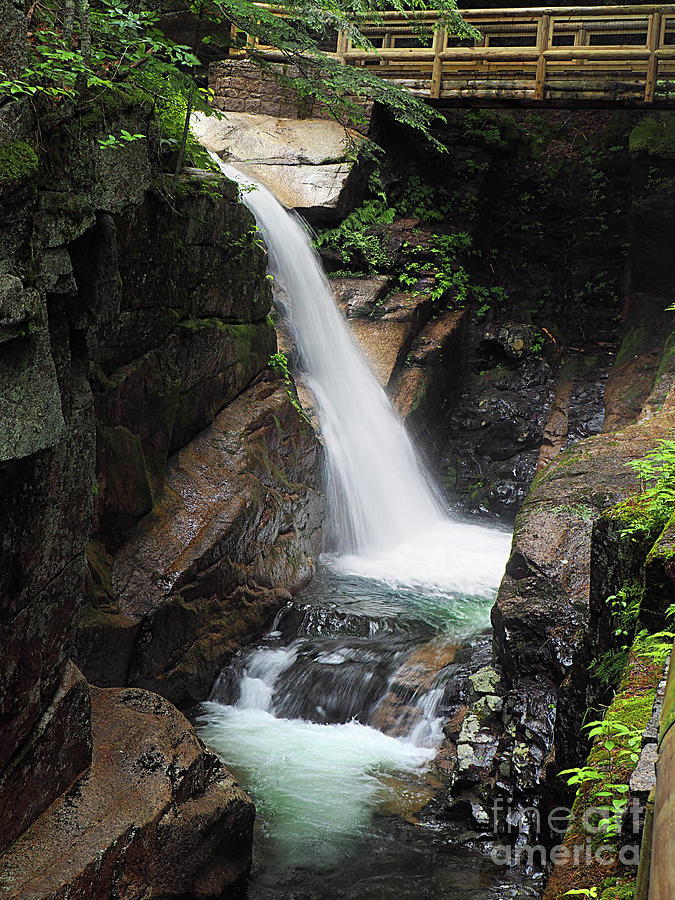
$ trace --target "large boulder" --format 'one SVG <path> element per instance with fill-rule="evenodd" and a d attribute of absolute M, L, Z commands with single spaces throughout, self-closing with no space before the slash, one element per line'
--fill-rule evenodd
<path fill-rule="evenodd" d="M 302 419 L 284 385 L 262 381 L 243 393 L 169 463 L 163 496 L 115 556 L 108 578 L 107 597 L 100 606 L 87 610 L 78 638 L 85 674 L 97 684 L 111 684 L 117 679 L 156 690 L 178 703 L 203 699 L 227 659 L 241 644 L 254 638 L 283 603 L 310 579 L 320 547 L 324 499 L 316 490 L 321 457 L 313 429 Z"/>
<path fill-rule="evenodd" d="M 295 209 L 313 223 L 339 221 L 354 206 L 363 186 L 360 168 L 354 164 L 361 136 L 330 120 L 282 118 L 272 116 L 229 111 L 221 118 L 194 114 L 192 122 L 193 132 L 204 145 L 241 171 L 266 185 L 285 206 Z"/>
<path fill-rule="evenodd" d="M 0 858 L 0 885 L 7 898 L 51 898 L 57 900 L 103 900 L 115 896 L 127 898 L 216 897 L 246 874 L 250 865 L 254 806 L 229 772 L 207 751 L 186 719 L 170 704 L 157 695 L 134 689 L 91 689 L 93 752 L 91 767 Z"/>

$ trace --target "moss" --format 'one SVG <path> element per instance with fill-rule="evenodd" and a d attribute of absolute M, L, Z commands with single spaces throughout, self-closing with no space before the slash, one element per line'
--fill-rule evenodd
<path fill-rule="evenodd" d="M 621 343 L 616 359 L 616 365 L 621 365 L 630 361 L 644 351 L 645 343 L 648 338 L 648 329 L 645 323 L 638 323 L 625 334 Z"/>
<path fill-rule="evenodd" d="M 623 877 L 612 877 L 604 879 L 600 886 L 599 900 L 632 900 L 634 894 L 635 882 L 632 876 L 625 876 Z"/>
<path fill-rule="evenodd" d="M 112 558 L 101 541 L 93 539 L 88 542 L 86 549 L 86 557 L 90 573 L 93 592 L 94 609 L 112 601 L 115 596 L 112 585 Z"/>
<path fill-rule="evenodd" d="M 654 382 L 657 383 L 662 376 L 670 371 L 675 365 L 675 332 L 672 332 L 668 338 L 664 346 Z"/>
<path fill-rule="evenodd" d="M 585 761 L 587 766 L 604 775 L 604 783 L 611 785 L 616 797 L 624 797 L 624 793 L 615 792 L 615 785 L 627 786 L 635 764 L 630 754 L 635 748 L 631 745 L 631 735 L 642 734 L 651 717 L 657 686 L 662 676 L 663 666 L 642 653 L 638 640 L 631 649 L 619 690 L 605 715 L 605 722 L 623 725 L 632 732 L 627 735 L 611 731 L 598 734 Z M 631 896 L 635 883 L 635 870 L 622 865 L 615 854 L 610 863 L 600 863 L 595 859 L 581 859 L 578 865 L 570 863 L 555 869 L 546 897 L 562 898 L 568 889 L 587 889 L 600 886 L 599 896 L 609 900 L 622 900 Z M 572 859 L 574 846 L 584 846 L 589 838 L 593 849 L 604 847 L 615 850 L 622 842 L 621 837 L 611 833 L 590 834 L 588 828 L 584 826 L 584 815 L 610 801 L 593 796 L 599 782 L 591 781 L 580 784 L 572 809 L 571 824 L 563 842 Z"/>
<path fill-rule="evenodd" d="M 629 149 L 632 154 L 638 154 L 642 153 L 652 156 L 670 159 L 675 158 L 675 116 L 671 113 L 663 113 L 658 116 L 646 118 L 632 129 L 629 139 Z"/>
<path fill-rule="evenodd" d="M 39 160 L 34 150 L 27 143 L 20 141 L 0 146 L 0 195 L 11 192 L 35 180 L 39 169 Z"/>
<path fill-rule="evenodd" d="M 180 321 L 179 327 L 195 333 L 203 330 L 215 328 L 222 331 L 226 330 L 226 325 L 220 318 L 203 318 L 193 317 Z"/>

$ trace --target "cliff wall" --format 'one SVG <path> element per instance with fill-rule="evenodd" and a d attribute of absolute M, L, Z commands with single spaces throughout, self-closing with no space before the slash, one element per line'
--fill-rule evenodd
<path fill-rule="evenodd" d="M 253 805 L 226 770 L 206 751 L 183 716 L 146 687 L 179 701 L 203 699 L 227 655 L 309 578 L 320 541 L 323 499 L 316 489 L 321 456 L 314 434 L 299 416 L 287 386 L 265 368 L 276 345 L 264 256 L 251 216 L 237 200 L 235 185 L 209 172 L 182 175 L 175 191 L 163 176 L 148 139 L 105 148 L 99 142 L 122 129 L 149 134 L 149 112 L 118 100 L 40 133 L 25 103 L 5 104 L 0 112 L 0 469 L 2 566 L 0 570 L 0 638 L 4 649 L 0 678 L 0 883 L 9 896 L 74 897 L 216 895 L 246 872 L 250 859 Z M 8 58 L 22 51 L 21 19 L 8 3 Z M 68 866 L 60 860 L 58 847 L 68 848 Z"/>

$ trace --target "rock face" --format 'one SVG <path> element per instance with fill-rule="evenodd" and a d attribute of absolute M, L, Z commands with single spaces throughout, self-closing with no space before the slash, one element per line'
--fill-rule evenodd
<path fill-rule="evenodd" d="M 374 371 L 382 387 L 386 389 L 400 416 L 426 446 L 438 442 L 443 421 L 463 383 L 465 324 L 463 311 L 437 310 L 429 294 L 428 285 L 420 284 L 419 291 L 409 293 L 392 291 L 392 280 L 385 275 L 369 278 L 331 277 L 330 283 L 336 301 L 344 312 L 353 335 Z"/>
<path fill-rule="evenodd" d="M 117 896 L 126 898 L 213 897 L 245 874 L 250 864 L 254 805 L 233 778 L 212 754 L 206 753 L 187 720 L 165 700 L 149 692 L 133 689 L 91 689 L 93 759 L 85 774 L 38 819 L 0 859 L 0 885 L 8 897 L 96 900 Z"/>
<path fill-rule="evenodd" d="M 598 687 L 590 684 L 589 665 L 605 651 L 616 648 L 610 640 L 614 629 L 606 597 L 637 580 L 645 589 L 639 626 L 663 627 L 663 615 L 672 598 L 672 525 L 659 534 L 662 523 L 626 539 L 623 535 L 625 524 L 613 507 L 641 490 L 640 479 L 626 463 L 655 448 L 660 440 L 674 440 L 675 380 L 672 325 L 663 319 L 663 309 L 671 302 L 673 271 L 660 263 L 662 282 L 656 282 L 639 243 L 631 249 L 631 294 L 625 312 L 623 338 L 605 390 L 605 426 L 602 432 L 583 439 L 553 456 L 540 455 L 540 469 L 516 520 L 511 554 L 492 614 L 494 633 L 494 665 L 500 675 L 487 708 L 480 699 L 473 702 L 465 719 L 473 728 L 454 735 L 458 758 L 449 805 L 451 812 L 471 800 L 474 825 L 479 826 L 493 803 L 495 787 L 502 795 L 503 814 L 496 827 L 531 844 L 547 839 L 545 826 L 547 807 L 537 811 L 543 793 L 548 804 L 567 800 L 559 770 L 579 764 L 580 730 L 584 713 L 597 699 Z M 556 426 L 553 415 L 549 419 L 551 442 L 573 422 Z M 558 394 L 569 391 L 564 372 L 559 381 Z"/>
<path fill-rule="evenodd" d="M 495 788 L 504 795 L 502 828 L 519 830 L 530 842 L 543 839 L 538 827 L 549 809 L 534 814 L 542 795 L 563 800 L 563 784 L 556 774 L 566 766 L 575 765 L 582 718 L 588 705 L 588 666 L 599 651 L 599 618 L 606 608 L 605 598 L 622 585 L 627 574 L 619 548 L 620 524 L 608 533 L 603 514 L 618 502 L 639 491 L 639 480 L 625 462 L 649 451 L 661 438 L 674 439 L 673 415 L 675 388 L 671 389 L 658 415 L 614 432 L 589 437 L 557 456 L 536 478 L 516 521 L 512 550 L 492 614 L 495 662 L 500 676 L 486 701 L 477 701 L 471 706 L 466 720 L 474 730 L 457 736 L 458 763 L 454 771 L 450 809 L 463 808 L 467 797 L 473 800 L 475 826 L 490 812 Z"/>
<path fill-rule="evenodd" d="M 308 576 L 319 535 L 322 500 L 304 481 L 315 482 L 320 456 L 314 435 L 303 425 L 283 383 L 268 381 L 252 387 L 276 347 L 264 258 L 250 214 L 237 202 L 235 185 L 204 173 L 184 175 L 172 197 L 144 140 L 121 149 L 101 150 L 97 138 L 121 127 L 148 133 L 136 111 L 93 112 L 79 131 L 66 128 L 42 135 L 49 144 L 49 184 L 45 185 L 38 155 L 24 140 L 0 144 L 0 469 L 1 511 L 0 632 L 4 662 L 0 670 L 0 850 L 8 896 L 127 896 L 218 895 L 246 870 L 250 859 L 251 804 L 206 752 L 185 720 L 155 694 L 93 691 L 72 660 L 105 685 L 124 685 L 134 671 L 140 684 L 170 685 L 176 696 L 203 696 L 222 656 Z M 144 616 L 158 599 L 148 557 L 125 547 L 140 520 L 154 509 L 154 523 L 172 511 L 189 533 L 188 515 L 201 532 L 172 560 L 177 543 L 164 520 L 164 554 L 156 548 L 151 565 L 171 578 L 173 614 L 160 615 L 166 658 L 156 640 L 145 660 L 141 648 L 152 638 Z M 166 462 L 204 430 L 227 404 L 241 396 L 214 435 L 171 465 L 171 472 L 185 471 L 166 489 Z M 222 485 L 200 481 L 200 465 L 216 463 L 221 452 L 228 457 L 230 507 Z M 138 566 L 138 589 L 153 595 L 133 597 L 121 559 Z M 217 595 L 220 619 L 196 625 L 196 613 L 211 612 Z M 241 613 L 241 624 L 219 639 L 214 631 Z M 237 516 L 248 525 L 238 541 L 227 530 Z M 220 494 L 221 531 L 210 498 L 201 489 Z M 110 575 L 114 557 L 119 561 L 115 583 L 125 595 L 122 609 Z"/>
<path fill-rule="evenodd" d="M 307 474 L 318 471 L 318 450 L 313 430 L 300 419 L 284 387 L 263 381 L 243 393 L 169 463 L 163 496 L 120 549 L 112 564 L 108 602 L 85 617 L 78 639 L 80 658 L 86 661 L 84 671 L 94 683 L 111 683 L 116 679 L 156 690 L 176 702 L 203 700 L 226 660 L 239 645 L 255 637 L 282 604 L 312 576 L 314 559 L 320 551 L 324 498 L 306 483 Z M 111 671 L 107 660 L 115 657 L 115 668 Z"/>

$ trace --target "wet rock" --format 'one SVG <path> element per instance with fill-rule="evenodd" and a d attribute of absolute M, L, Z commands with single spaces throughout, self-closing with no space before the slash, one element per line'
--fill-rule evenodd
<path fill-rule="evenodd" d="M 531 354 L 533 346 L 538 336 L 538 330 L 533 326 L 515 322 L 505 322 L 495 328 L 488 326 L 485 330 L 483 337 L 484 349 L 493 354 L 502 354 L 506 359 L 519 360 Z"/>
<path fill-rule="evenodd" d="M 432 314 L 432 305 L 428 294 L 396 293 L 381 297 L 374 302 L 368 315 L 353 316 L 348 320 L 351 330 L 362 351 L 371 365 L 381 385 L 386 388 L 390 386 L 393 394 L 395 377 L 404 365 L 412 342 Z M 338 281 L 337 292 L 343 292 L 344 286 Z M 361 288 L 362 297 L 365 290 Z"/>
<path fill-rule="evenodd" d="M 487 666 L 470 676 L 469 680 L 472 691 L 476 696 L 493 695 L 500 684 L 500 674 L 491 666 Z"/>
<path fill-rule="evenodd" d="M 372 316 L 377 316 L 379 306 L 381 306 L 390 287 L 391 279 L 387 276 L 380 275 L 372 278 L 330 277 L 330 284 L 333 295 L 337 303 L 348 318 Z"/>
<path fill-rule="evenodd" d="M 465 361 L 466 317 L 463 311 L 446 311 L 426 324 L 414 340 L 395 381 L 392 394 L 394 403 L 403 420 L 418 433 L 428 432 L 435 438 L 439 435 L 445 416 L 457 399 L 463 381 Z"/>
<path fill-rule="evenodd" d="M 69 662 L 61 682 L 49 706 L 41 716 L 23 744 L 21 754 L 6 765 L 0 776 L 0 804 L 4 812 L 0 826 L 0 848 L 6 847 L 33 821 L 54 798 L 63 793 L 88 766 L 91 758 L 90 717 L 90 701 L 89 686 L 75 666 Z M 15 801 L 18 797 L 24 798 L 20 804 Z"/>
<path fill-rule="evenodd" d="M 0 857 L 0 884 L 9 897 L 32 896 L 94 900 L 115 896 L 161 898 L 184 896 L 215 897 L 243 876 L 249 868 L 254 806 L 230 774 L 203 746 L 185 718 L 159 696 L 138 690 L 92 689 L 93 758 L 87 772 Z"/>
<path fill-rule="evenodd" d="M 628 306 L 625 320 L 623 337 L 616 356 L 616 361 L 608 378 L 605 391 L 605 398 L 607 409 L 603 431 L 612 431 L 636 421 L 652 390 L 655 378 L 663 357 L 664 343 L 669 330 L 668 313 L 664 310 L 672 302 L 669 295 L 652 292 L 636 294 L 635 301 Z"/>
<path fill-rule="evenodd" d="M 522 353 L 521 358 L 508 353 L 497 342 L 480 340 L 471 366 L 478 370 L 469 371 L 460 396 L 454 403 L 454 412 L 448 417 L 442 455 L 447 473 L 446 482 L 452 502 L 464 510 L 484 515 L 488 513 L 509 519 L 514 517 L 526 494 L 528 486 L 534 476 L 555 389 L 555 369 L 545 360 Z M 471 348 L 467 348 L 467 358 L 471 356 Z M 488 327 L 483 335 L 492 333 Z"/>
<path fill-rule="evenodd" d="M 4 664 L 0 669 L 0 801 L 6 812 L 0 832 L 0 853 L 13 838 L 11 867 L 2 870 L 20 897 L 29 895 L 28 881 L 48 885 L 54 896 L 108 897 L 145 895 L 153 883 L 157 894 L 217 895 L 246 868 L 250 847 L 250 811 L 228 832 L 230 814 L 200 747 L 186 777 L 178 772 L 189 743 L 176 712 L 157 698 L 143 711 L 145 733 L 116 703 L 94 699 L 95 763 L 91 769 L 90 688 L 71 662 L 83 598 L 88 601 L 79 649 L 81 667 L 98 671 L 104 684 L 126 680 L 135 647 L 143 656 L 139 622 L 120 611 L 112 584 L 112 554 L 161 493 L 167 457 L 209 424 L 218 411 L 256 378 L 275 346 L 264 254 L 254 241 L 251 215 L 236 202 L 236 187 L 225 179 L 182 177 L 171 203 L 151 164 L 146 141 L 135 142 L 121 154 L 100 150 L 97 138 L 122 128 L 148 133 L 142 110 L 119 111 L 123 121 L 93 111 L 89 130 L 42 133 L 50 161 L 49 190 L 26 178 L 17 189 L 0 184 L 0 379 L 5 405 L 0 404 L 0 475 L 1 511 L 0 630 Z M 245 551 L 234 542 L 231 586 L 242 609 L 243 633 L 288 592 L 269 586 L 303 580 L 309 572 L 304 543 L 315 539 L 319 522 L 302 496 L 302 468 L 313 469 L 314 438 L 299 438 L 293 461 L 283 428 L 299 426 L 286 391 L 246 435 L 255 545 L 244 566 Z M 33 138 L 36 125 L 12 102 L 0 111 L 0 141 Z M 218 596 L 217 546 L 198 574 L 212 569 L 211 596 Z M 195 585 L 184 584 L 178 606 L 190 619 Z M 191 633 L 178 614 L 167 625 L 174 640 Z M 0 30 L 6 37 L 17 20 L 9 11 Z M 228 862 L 227 833 L 239 849 Z M 85 784 L 97 787 L 81 803 Z"/>
<path fill-rule="evenodd" d="M 301 422 L 284 386 L 264 381 L 244 393 L 170 463 L 163 497 L 117 554 L 112 569 L 112 588 L 121 613 L 135 628 L 135 638 L 126 667 L 132 684 L 153 688 L 177 702 L 206 696 L 219 670 L 238 645 L 261 630 L 292 592 L 309 581 L 320 546 L 324 500 L 307 482 L 318 477 L 320 454 L 313 430 Z M 83 654 L 85 671 L 94 682 L 106 676 L 94 667 L 106 654 L 92 661 Z M 84 624 L 79 646 L 91 641 Z M 107 633 L 111 641 L 117 640 L 112 626 Z"/>

